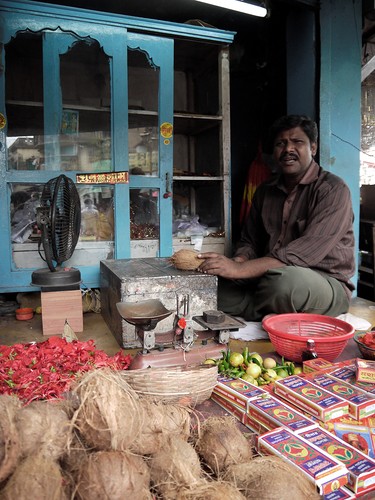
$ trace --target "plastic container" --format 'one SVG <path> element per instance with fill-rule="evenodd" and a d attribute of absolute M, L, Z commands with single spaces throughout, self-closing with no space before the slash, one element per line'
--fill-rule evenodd
<path fill-rule="evenodd" d="M 363 358 L 369 360 L 375 360 L 375 349 L 371 348 L 362 342 L 361 343 L 361 338 L 366 333 L 364 332 L 357 332 L 354 337 L 354 339 Z"/>
<path fill-rule="evenodd" d="M 32 319 L 34 314 L 34 310 L 31 308 L 20 308 L 15 311 L 17 321 L 18 320 L 27 320 Z"/>
<path fill-rule="evenodd" d="M 271 341 L 278 354 L 288 360 L 300 363 L 302 362 L 302 353 L 306 348 L 306 343 L 308 339 L 314 340 L 316 351 L 319 357 L 323 358 L 329 361 L 334 361 L 343 351 L 349 339 L 353 337 L 355 331 L 353 326 L 342 320 L 322 315 L 303 313 L 293 313 L 289 314 L 284 314 L 274 315 L 263 320 L 262 324 L 264 329 L 268 332 Z"/>

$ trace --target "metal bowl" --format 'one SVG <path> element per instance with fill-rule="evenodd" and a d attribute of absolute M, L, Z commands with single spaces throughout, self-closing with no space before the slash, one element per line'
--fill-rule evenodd
<path fill-rule="evenodd" d="M 173 313 L 173 311 L 166 309 L 164 305 L 157 299 L 149 299 L 137 302 L 122 302 L 116 303 L 117 309 L 122 318 L 131 324 L 150 328 L 151 325 L 154 326 L 160 321 Z"/>
<path fill-rule="evenodd" d="M 366 332 L 358 332 L 354 334 L 354 339 L 357 344 L 358 348 L 364 359 L 373 360 L 375 360 L 375 349 L 369 347 L 365 344 L 361 342 L 361 338 L 365 335 Z"/>

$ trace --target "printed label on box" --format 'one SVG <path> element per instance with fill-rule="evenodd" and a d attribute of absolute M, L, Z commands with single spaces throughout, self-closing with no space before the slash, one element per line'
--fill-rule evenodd
<path fill-rule="evenodd" d="M 262 424 L 269 430 L 277 427 L 284 426 L 295 432 L 315 428 L 317 424 L 294 409 L 270 395 L 266 397 L 256 398 L 249 402 L 247 412 L 248 418 Z"/>
<path fill-rule="evenodd" d="M 356 380 L 356 370 L 355 365 L 348 365 L 350 366 L 336 368 L 335 370 L 330 371 L 326 372 L 331 376 L 337 379 L 342 380 L 368 393 L 375 395 L 375 384 L 373 384 L 362 382 Z"/>
<path fill-rule="evenodd" d="M 349 406 L 349 412 L 354 418 L 359 419 L 367 417 L 375 414 L 375 399 L 367 393 L 343 381 L 334 378 L 327 374 L 312 373 L 308 377 L 313 383 L 318 385 L 331 393 L 340 397 L 348 402 Z"/>
<path fill-rule="evenodd" d="M 356 448 L 361 452 L 367 455 L 373 459 L 375 458 L 375 429 L 364 425 L 358 425 L 355 423 L 348 423 L 339 421 L 333 423 L 333 430 L 334 434 L 345 442 Z"/>
<path fill-rule="evenodd" d="M 371 361 L 367 360 L 357 359 L 356 362 L 356 381 L 359 382 L 374 384 L 375 382 L 375 361 Z"/>
<path fill-rule="evenodd" d="M 266 391 L 240 379 L 232 379 L 219 379 L 220 381 L 216 385 L 213 392 L 219 394 L 232 402 L 242 409 L 247 410 L 248 401 L 250 400 L 268 393 Z"/>
<path fill-rule="evenodd" d="M 341 398 L 332 394 L 308 380 L 297 376 L 291 376 L 284 379 L 277 380 L 274 384 L 275 392 L 295 405 L 299 408 L 325 422 L 342 416 L 348 413 L 349 409 L 348 403 Z"/>
<path fill-rule="evenodd" d="M 345 487 L 342 487 L 337 490 L 329 493 L 326 495 L 324 495 L 323 500 L 348 500 L 355 499 L 356 495 Z"/>
<path fill-rule="evenodd" d="M 309 479 L 315 483 L 319 490 L 320 494 L 327 494 L 338 489 L 346 484 L 348 480 L 348 472 L 345 466 L 336 460 L 328 454 L 311 443 L 305 440 L 288 429 L 283 428 L 279 428 L 268 432 L 258 438 L 258 449 L 260 453 L 269 453 L 277 455 L 300 469 Z"/>
<path fill-rule="evenodd" d="M 312 430 L 300 433 L 301 437 L 320 448 L 337 460 L 345 465 L 349 472 L 348 488 L 352 489 L 356 493 L 360 493 L 375 488 L 375 462 L 369 457 L 360 452 L 359 450 L 323 429 L 317 428 Z"/>
<path fill-rule="evenodd" d="M 324 359 L 325 358 L 317 358 L 311 360 L 303 361 L 303 373 L 312 373 L 310 372 L 320 371 L 335 367 L 336 365 L 333 363 Z"/>

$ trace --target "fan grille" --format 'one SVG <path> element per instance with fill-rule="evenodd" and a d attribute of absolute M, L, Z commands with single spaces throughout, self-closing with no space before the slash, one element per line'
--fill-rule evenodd
<path fill-rule="evenodd" d="M 81 208 L 79 194 L 73 181 L 65 175 L 61 175 L 52 179 L 46 183 L 43 190 L 40 203 L 41 211 L 43 215 L 42 242 L 45 254 L 46 260 L 49 266 L 53 265 L 51 259 L 55 261 L 58 266 L 70 258 L 73 253 L 79 237 L 81 220 Z"/>

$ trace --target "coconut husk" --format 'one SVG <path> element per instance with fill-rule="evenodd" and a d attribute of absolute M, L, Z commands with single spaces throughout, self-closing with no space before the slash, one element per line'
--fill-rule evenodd
<path fill-rule="evenodd" d="M 186 407 L 174 404 L 166 404 L 159 402 L 153 402 L 145 399 L 140 401 L 140 404 L 143 409 L 143 423 L 140 435 L 133 447 L 134 451 L 139 454 L 146 455 L 156 453 L 162 446 L 167 436 L 175 435 L 187 441 L 190 434 L 190 411 Z"/>
<path fill-rule="evenodd" d="M 223 417 L 210 417 L 202 423 L 199 437 L 196 443 L 196 449 L 206 465 L 218 476 L 230 465 L 250 461 L 252 458 L 252 452 L 251 445 L 237 426 L 236 420 L 233 416 Z"/>
<path fill-rule="evenodd" d="M 78 384 L 72 391 L 80 399 L 80 405 L 72 417 L 72 421 L 82 435 L 86 443 L 93 448 L 99 450 L 126 450 L 131 449 L 133 444 L 139 437 L 143 420 L 142 409 L 139 403 L 139 397 L 125 380 L 120 371 L 105 368 L 88 372 L 83 375 Z"/>
<path fill-rule="evenodd" d="M 77 478 L 80 469 L 83 462 L 87 459 L 89 452 L 86 447 L 81 438 L 77 433 L 78 432 L 73 432 L 72 439 L 69 445 L 64 454 L 61 458 L 61 463 L 64 471 L 75 479 Z"/>
<path fill-rule="evenodd" d="M 67 500 L 68 498 L 63 486 L 63 477 L 59 466 L 54 460 L 38 454 L 29 456 L 20 462 L 14 473 L 9 479 L 4 489 L 0 493 L 1 500 L 29 499 L 48 500 Z"/>
<path fill-rule="evenodd" d="M 173 266 L 177 269 L 184 270 L 196 270 L 204 261 L 204 259 L 198 257 L 199 253 L 197 251 L 189 249 L 181 249 L 176 252 L 171 256 L 169 260 Z"/>
<path fill-rule="evenodd" d="M 194 486 L 194 488 L 184 488 L 179 491 L 178 500 L 245 500 L 246 497 L 232 484 L 224 481 L 204 481 Z"/>
<path fill-rule="evenodd" d="M 165 498 L 173 500 L 178 498 L 178 493 L 181 488 L 193 488 L 200 483 L 201 479 L 202 471 L 198 455 L 192 445 L 179 437 L 175 436 L 171 436 L 165 440 L 162 448 L 150 458 L 150 462 L 151 480 L 156 490 Z"/>
<path fill-rule="evenodd" d="M 15 421 L 21 439 L 22 457 L 34 454 L 39 453 L 49 458 L 56 460 L 62 456 L 68 447 L 72 437 L 72 427 L 69 419 L 66 413 L 59 404 L 48 401 L 33 401 L 29 405 L 22 408 L 18 411 Z"/>
<path fill-rule="evenodd" d="M 147 498 L 146 494 L 149 492 L 150 477 L 150 473 L 147 465 L 143 458 L 126 452 L 116 451 L 99 451 L 88 455 L 87 459 L 82 463 L 78 478 L 77 491 L 77 497 L 82 500 L 97 500 L 103 498 L 114 500 L 132 499 L 138 499 L 142 500 Z"/>
<path fill-rule="evenodd" d="M 17 397 L 8 395 L 0 395 L 0 483 L 6 479 L 15 469 L 21 457 L 21 450 L 20 439 L 15 422 L 15 416 L 21 407 L 21 402 Z"/>
<path fill-rule="evenodd" d="M 267 500 L 318 500 L 321 498 L 316 489 L 315 485 L 311 482 L 295 467 L 289 464 L 279 457 L 268 456 L 254 458 L 251 462 L 230 465 L 225 472 L 224 479 L 232 483 L 244 494 L 247 499 L 252 499 L 267 498 Z"/>

